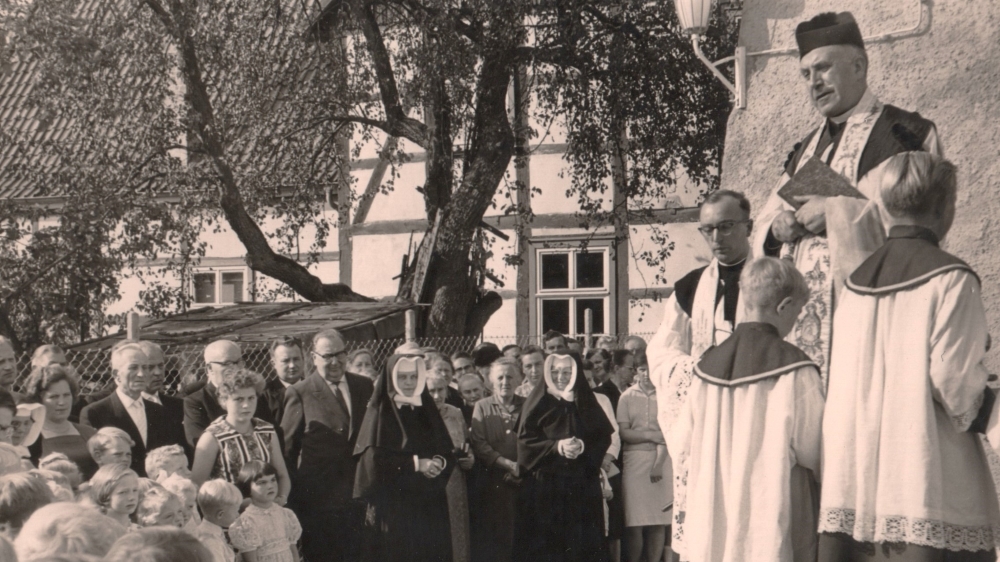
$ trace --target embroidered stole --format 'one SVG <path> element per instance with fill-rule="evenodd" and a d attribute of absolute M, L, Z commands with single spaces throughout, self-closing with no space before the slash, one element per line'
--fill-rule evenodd
<path fill-rule="evenodd" d="M 804 307 L 793 331 L 787 339 L 808 354 L 819 367 L 825 390 L 828 381 L 832 318 L 835 302 L 835 289 L 831 266 L 831 251 L 836 251 L 843 243 L 836 238 L 841 234 L 841 228 L 830 228 L 830 215 L 828 214 L 827 237 L 812 235 L 807 235 L 794 244 L 785 244 L 780 257 L 792 260 L 804 275 L 810 290 L 810 299 Z M 861 157 L 877 120 L 885 107 L 876 97 L 870 96 L 870 100 L 866 106 L 859 107 L 847 120 L 840 142 L 829 166 L 850 181 L 853 186 L 858 187 L 858 176 Z M 803 155 L 815 156 L 826 162 L 835 145 L 831 144 L 822 154 L 816 154 L 825 120 L 805 148 Z M 799 169 L 809 158 L 803 157 L 798 162 Z"/>
<path fill-rule="evenodd" d="M 699 280 L 692 305 L 692 313 L 691 356 L 697 360 L 709 348 L 722 342 L 732 333 L 734 326 L 724 318 L 725 310 L 724 304 L 725 297 L 716 305 L 716 298 L 719 281 L 719 262 L 713 258 L 702 274 Z M 738 305 L 737 310 L 736 323 L 742 322 L 743 312 L 743 307 Z M 753 259 L 748 255 L 747 260 Z"/>

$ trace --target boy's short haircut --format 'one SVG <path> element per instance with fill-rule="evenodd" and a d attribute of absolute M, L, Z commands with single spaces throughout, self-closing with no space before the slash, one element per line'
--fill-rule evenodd
<path fill-rule="evenodd" d="M 101 455 L 105 453 L 115 440 L 119 440 L 127 444 L 131 449 L 136 445 L 127 432 L 119 428 L 111 426 L 106 426 L 101 428 L 93 435 L 88 439 L 87 444 L 88 449 L 92 458 L 96 460 Z"/>
<path fill-rule="evenodd" d="M 161 487 L 157 487 L 149 490 L 143 494 L 139 501 L 135 511 L 135 520 L 141 526 L 145 527 L 155 524 L 155 519 L 159 516 L 163 506 L 171 500 L 174 500 L 183 506 L 183 501 L 173 493 Z"/>
<path fill-rule="evenodd" d="M 176 561 L 193 562 L 212 562 L 213 558 L 208 549 L 192 535 L 180 529 L 165 527 L 151 527 L 129 533 L 116 542 L 103 560 L 107 562 L 127 562 L 138 560 L 145 562 L 172 562 Z"/>
<path fill-rule="evenodd" d="M 926 152 L 905 152 L 895 155 L 886 161 L 880 187 L 880 193 L 886 210 L 894 217 L 911 217 L 936 216 L 943 211 L 949 198 L 954 197 L 957 189 L 956 167 L 949 161 Z"/>
<path fill-rule="evenodd" d="M 233 505 L 240 504 L 244 498 L 239 489 L 233 484 L 223 479 L 214 479 L 205 482 L 198 491 L 197 498 L 197 503 L 203 514 L 212 515 L 224 509 Z"/>
<path fill-rule="evenodd" d="M 114 520 L 102 514 L 92 507 L 66 502 L 58 502 L 41 507 L 25 524 L 15 541 L 15 546 L 22 560 L 44 559 L 51 556 L 80 554 L 94 556 L 101 560 L 116 541 L 125 534 L 126 529 Z"/>
<path fill-rule="evenodd" d="M 176 444 L 172 444 L 159 447 L 154 449 L 147 454 L 145 461 L 145 468 L 147 475 L 155 479 L 168 461 L 177 456 L 186 456 L 182 447 Z"/>
<path fill-rule="evenodd" d="M 273 476 L 277 477 L 277 471 L 271 464 L 258 460 L 253 460 L 244 464 L 237 477 L 236 485 L 245 498 L 250 498 L 252 484 L 263 477 L 268 476 Z"/>
<path fill-rule="evenodd" d="M 769 257 L 759 257 L 746 264 L 740 277 L 740 299 L 745 305 L 759 309 L 775 308 L 785 297 L 792 297 L 793 302 L 800 303 L 804 302 L 810 297 L 810 291 L 805 279 L 790 261 Z"/>
<path fill-rule="evenodd" d="M 24 472 L 6 475 L 0 478 L 0 524 L 5 524 L 14 529 L 20 529 L 30 516 L 37 510 L 53 501 L 53 495 L 45 480 L 38 475 Z"/>

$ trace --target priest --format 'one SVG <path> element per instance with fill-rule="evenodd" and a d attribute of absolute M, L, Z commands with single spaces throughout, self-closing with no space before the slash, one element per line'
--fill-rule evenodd
<path fill-rule="evenodd" d="M 757 220 L 759 228 L 754 237 L 754 254 L 792 258 L 809 283 L 812 295 L 789 339 L 819 364 L 825 381 L 828 372 L 832 322 L 835 300 L 845 278 L 885 241 L 884 218 L 879 209 L 878 185 L 887 159 L 903 151 L 925 151 L 942 156 L 942 149 L 934 123 L 919 115 L 882 102 L 868 87 L 868 58 L 860 29 L 850 12 L 820 14 L 797 26 L 796 36 L 800 57 L 800 69 L 811 103 L 819 114 L 820 122 L 792 151 L 784 167 L 784 172 Z M 797 198 L 795 207 L 778 195 L 778 190 L 811 158 L 819 159 L 855 186 L 867 199 L 813 196 Z"/>
<path fill-rule="evenodd" d="M 670 430 L 685 401 L 695 362 L 708 348 L 726 341 L 742 315 L 739 299 L 739 278 L 750 251 L 750 235 L 753 226 L 750 203 L 742 193 L 722 189 L 712 193 L 701 206 L 699 228 L 714 256 L 708 265 L 692 271 L 676 282 L 673 293 L 666 301 L 662 323 L 647 347 L 650 377 L 657 391 L 658 423 L 665 433 Z M 679 553 L 683 548 L 683 520 L 685 465 L 684 451 L 669 451 L 673 465 L 674 483 L 674 522 L 672 528 L 672 548 Z"/>
<path fill-rule="evenodd" d="M 834 338 L 826 411 L 823 421 L 823 481 L 820 516 L 819 560 L 972 561 L 996 560 L 996 531 L 1000 526 L 1000 510 L 982 443 L 975 433 L 984 431 L 995 396 L 986 386 L 988 374 L 982 363 L 989 342 L 979 277 L 966 263 L 938 247 L 954 220 L 956 197 L 955 169 L 951 163 L 924 152 L 907 152 L 890 158 L 884 167 L 880 193 L 889 221 L 888 241 L 850 275 L 834 318 Z"/>

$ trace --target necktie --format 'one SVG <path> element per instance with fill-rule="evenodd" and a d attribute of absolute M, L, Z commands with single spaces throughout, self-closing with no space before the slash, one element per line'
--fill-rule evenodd
<path fill-rule="evenodd" d="M 343 409 L 350 419 L 350 411 L 345 400 L 341 391 L 338 383 L 331 386 L 335 397 L 339 404 Z"/>
<path fill-rule="evenodd" d="M 134 415 L 134 420 L 136 424 L 144 445 L 147 443 L 147 424 L 144 405 L 141 398 L 133 401 L 130 407 Z"/>

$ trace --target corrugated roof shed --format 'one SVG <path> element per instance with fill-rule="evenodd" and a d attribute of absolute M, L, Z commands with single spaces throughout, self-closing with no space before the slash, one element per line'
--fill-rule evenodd
<path fill-rule="evenodd" d="M 359 341 L 401 338 L 405 335 L 405 311 L 418 306 L 410 303 L 369 303 L 243 303 L 217 308 L 201 308 L 150 322 L 142 327 L 142 338 L 163 345 L 192 344 L 206 344 L 217 339 L 228 339 L 241 343 L 265 343 L 285 334 L 307 340 L 318 331 L 331 328 L 339 330 L 348 341 Z M 75 345 L 72 350 L 108 349 L 125 337 L 125 334 L 116 334 Z"/>

